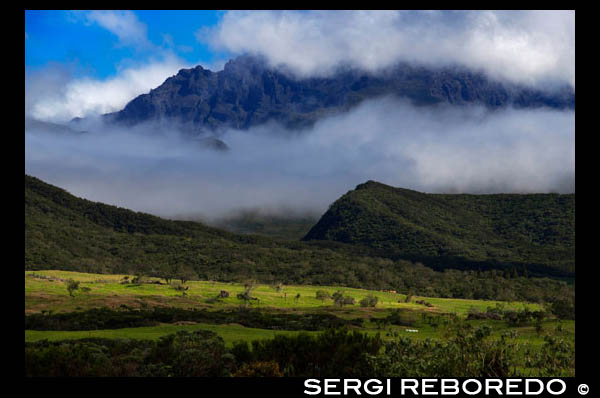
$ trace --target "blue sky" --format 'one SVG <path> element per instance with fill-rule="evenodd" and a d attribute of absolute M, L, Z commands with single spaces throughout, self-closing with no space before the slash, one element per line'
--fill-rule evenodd
<path fill-rule="evenodd" d="M 75 68 L 76 73 L 102 79 L 116 74 L 119 67 L 134 61 L 139 63 L 154 56 L 157 48 L 169 52 L 191 64 L 202 62 L 209 64 L 224 54 L 215 53 L 209 46 L 199 41 L 196 34 L 202 28 L 216 25 L 221 13 L 217 11 L 195 11 L 191 10 L 173 11 L 140 10 L 136 11 L 112 12 L 124 19 L 128 14 L 133 18 L 123 22 L 139 27 L 145 35 L 146 44 L 136 40 L 130 40 L 125 36 L 141 33 L 133 29 L 118 36 L 119 26 L 103 25 L 90 17 L 88 12 L 29 10 L 25 12 L 25 68 L 32 70 L 38 70 L 52 63 L 66 64 Z M 109 13 L 113 11 L 103 11 Z"/>

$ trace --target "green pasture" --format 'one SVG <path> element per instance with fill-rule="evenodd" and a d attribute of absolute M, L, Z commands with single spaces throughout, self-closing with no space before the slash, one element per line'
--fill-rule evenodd
<path fill-rule="evenodd" d="M 183 325 L 171 324 L 163 324 L 156 326 L 102 330 L 80 331 L 47 331 L 25 330 L 25 342 L 33 342 L 46 339 L 50 341 L 73 339 L 80 339 L 92 337 L 103 338 L 138 339 L 147 339 L 156 340 L 162 336 L 174 333 L 181 330 L 210 330 L 219 334 L 228 346 L 239 340 L 248 341 L 273 338 L 277 335 L 293 335 L 301 332 L 295 331 L 269 330 L 244 327 L 237 324 L 220 325 L 206 324 L 187 324 Z M 559 334 L 571 341 L 575 337 L 575 321 L 544 321 L 542 333 L 538 334 L 533 326 L 515 327 L 509 327 L 500 321 L 469 321 L 473 327 L 487 324 L 493 328 L 492 336 L 496 338 L 509 331 L 515 331 L 516 335 L 512 340 L 517 343 L 540 345 L 544 343 L 544 336 L 548 334 L 554 335 Z M 434 328 L 430 325 L 420 322 L 411 327 L 401 326 L 390 326 L 380 330 L 373 324 L 366 323 L 360 330 L 370 335 L 380 334 L 385 340 L 397 336 L 407 337 L 419 340 L 443 338 L 445 330 L 443 327 Z M 563 332 L 557 333 L 556 328 L 560 323 Z M 412 333 L 408 330 L 418 330 Z M 305 332 L 312 334 L 317 332 Z"/>
<path fill-rule="evenodd" d="M 208 281 L 189 281 L 185 285 L 188 289 L 185 296 L 174 289 L 172 285 L 144 284 L 137 286 L 130 283 L 124 284 L 120 283 L 125 276 L 132 280 L 133 275 L 116 275 L 94 274 L 64 271 L 25 271 L 25 313 L 33 313 L 49 310 L 56 312 L 67 312 L 105 306 L 116 308 L 123 304 L 135 308 L 143 306 L 169 306 L 185 308 L 198 307 L 219 309 L 238 306 L 243 303 L 235 296 L 245 290 L 244 285 L 240 283 L 228 283 Z M 278 292 L 274 286 L 257 284 L 252 291 L 252 296 L 259 300 L 249 302 L 250 306 L 259 308 L 298 311 L 327 310 L 334 311 L 340 316 L 344 314 L 371 314 L 378 317 L 378 310 L 402 308 L 439 313 L 455 313 L 460 316 L 465 316 L 471 306 L 483 311 L 488 307 L 494 307 L 500 301 L 435 298 L 414 296 L 409 304 L 405 302 L 406 295 L 393 293 L 352 288 L 329 286 L 284 285 Z M 356 299 L 356 304 L 339 308 L 334 306 L 332 300 L 321 301 L 316 298 L 316 290 L 324 290 L 332 294 L 339 290 Z M 359 301 L 368 295 L 376 295 L 379 301 L 375 310 L 360 307 Z M 505 308 L 520 309 L 527 307 L 534 310 L 541 308 L 539 304 L 518 302 L 503 302 Z M 80 281 L 80 289 L 74 292 L 74 297 L 70 297 L 66 288 L 66 279 Z M 214 303 L 206 302 L 218 295 L 221 290 L 229 291 L 229 297 Z M 428 307 L 414 302 L 418 300 L 424 300 L 434 306 Z M 54 278 L 54 280 L 37 278 L 35 275 Z M 81 287 L 88 287 L 90 292 L 82 292 Z M 160 281 L 157 277 L 149 280 Z"/>
<path fill-rule="evenodd" d="M 360 317 L 364 319 L 363 327 L 357 329 L 370 334 L 380 333 L 384 338 L 391 338 L 394 334 L 415 339 L 444 338 L 444 325 L 434 327 L 425 321 L 425 314 L 455 314 L 464 318 L 471 306 L 484 311 L 489 307 L 494 307 L 498 301 L 413 297 L 411 303 L 405 303 L 406 295 L 393 293 L 331 286 L 282 286 L 278 292 L 274 286 L 259 284 L 252 291 L 252 295 L 260 300 L 251 302 L 251 306 L 270 311 L 311 312 L 328 312 L 345 319 Z M 242 303 L 235 295 L 244 291 L 243 284 L 206 281 L 189 281 L 184 286 L 190 286 L 185 297 L 170 285 L 144 284 L 137 286 L 120 283 L 125 276 L 132 280 L 132 275 L 108 275 L 61 271 L 25 271 L 25 313 L 37 313 L 42 311 L 65 312 L 84 310 L 96 307 L 118 308 L 124 305 L 135 308 L 158 306 L 169 306 L 185 308 L 230 309 L 239 307 Z M 220 325 L 206 324 L 162 324 L 157 326 L 104 330 L 80 331 L 25 331 L 25 341 L 76 339 L 90 337 L 137 339 L 157 339 L 161 336 L 183 330 L 205 329 L 217 332 L 229 346 L 236 340 L 251 340 L 271 338 L 278 334 L 295 334 L 300 332 L 248 328 L 237 324 Z M 497 338 L 507 331 L 516 331 L 515 342 L 543 344 L 545 334 L 554 334 L 560 323 L 563 335 L 570 340 L 574 339 L 575 321 L 545 320 L 540 334 L 535 330 L 534 326 L 510 327 L 503 321 L 480 320 L 467 322 L 474 326 L 488 324 L 493 330 L 492 335 Z M 387 317 L 394 308 L 411 309 L 415 326 L 380 326 L 374 320 Z M 339 290 L 356 299 L 356 304 L 341 308 L 334 306 L 332 300 L 316 300 L 316 290 L 324 290 L 332 294 Z M 376 308 L 363 308 L 357 303 L 371 293 L 379 298 Z M 527 307 L 531 309 L 539 309 L 541 305 L 521 302 L 503 302 L 505 308 L 521 309 Z M 80 288 L 70 297 L 66 288 L 66 279 L 80 280 Z M 231 296 L 214 303 L 206 302 L 218 295 L 221 290 L 227 290 Z M 415 300 L 424 300 L 431 303 L 433 307 L 416 304 Z M 90 292 L 81 292 L 81 287 L 90 287 Z"/>

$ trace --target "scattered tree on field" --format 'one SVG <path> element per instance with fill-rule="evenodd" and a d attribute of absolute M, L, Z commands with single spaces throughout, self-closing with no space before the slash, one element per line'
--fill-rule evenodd
<path fill-rule="evenodd" d="M 69 279 L 68 281 L 67 279 L 67 289 L 71 297 L 75 297 L 74 296 L 73 292 L 79 288 L 80 281 L 74 281 L 73 279 Z"/>

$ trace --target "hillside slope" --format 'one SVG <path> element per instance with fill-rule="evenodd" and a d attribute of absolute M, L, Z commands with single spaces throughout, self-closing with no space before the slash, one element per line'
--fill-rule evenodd
<path fill-rule="evenodd" d="M 575 274 L 575 194 L 503 194 L 481 195 L 453 194 L 426 194 L 370 181 L 358 186 L 335 202 L 303 239 L 308 240 L 329 240 L 364 245 L 385 252 L 388 256 L 419 261 L 435 268 L 452 266 L 457 268 L 516 267 L 520 272 L 524 265 L 529 273 L 570 276 Z"/>
<path fill-rule="evenodd" d="M 449 270 L 437 272 L 428 267 L 398 258 L 390 259 L 390 252 L 365 246 L 318 240 L 308 242 L 275 240 L 267 237 L 234 234 L 193 222 L 173 221 L 75 197 L 64 190 L 25 175 L 25 270 L 61 270 L 109 274 L 141 274 L 162 277 L 164 272 L 183 266 L 193 269 L 199 279 L 227 282 L 244 282 L 250 279 L 269 284 L 283 283 L 290 284 L 334 285 L 368 289 L 389 289 L 431 297 L 443 297 L 510 300 L 546 301 L 572 294 L 573 286 L 553 279 L 517 277 L 513 274 L 507 276 L 493 269 L 480 272 Z"/>
<path fill-rule="evenodd" d="M 53 269 L 102 273 L 138 273 L 151 274 L 166 268 L 184 266 L 191 267 L 203 280 L 240 281 L 252 278 L 265 283 L 275 282 L 294 283 L 337 284 L 358 287 L 391 288 L 402 283 L 392 270 L 400 266 L 389 261 L 368 257 L 364 250 L 333 242 L 318 242 L 282 241 L 256 235 L 235 234 L 196 222 L 167 220 L 154 216 L 75 197 L 66 191 L 25 174 L 25 270 Z M 380 275 L 386 275 L 384 282 L 379 279 Z"/>

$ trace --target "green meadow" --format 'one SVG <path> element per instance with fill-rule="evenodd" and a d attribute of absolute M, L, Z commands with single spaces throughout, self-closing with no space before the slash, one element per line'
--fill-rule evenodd
<path fill-rule="evenodd" d="M 244 285 L 239 283 L 225 283 L 210 281 L 189 281 L 184 285 L 188 288 L 185 297 L 168 284 L 146 284 L 138 285 L 121 283 L 124 278 L 133 279 L 134 275 L 114 275 L 92 274 L 64 271 L 25 271 L 25 313 L 33 313 L 49 310 L 56 312 L 67 312 L 104 306 L 116 308 L 123 304 L 134 308 L 144 305 L 158 305 L 188 308 L 192 306 L 216 308 L 238 307 L 242 302 L 235 296 L 245 290 Z M 462 317 L 473 307 L 483 311 L 501 302 L 507 309 L 541 309 L 540 304 L 519 302 L 504 302 L 489 300 L 480 300 L 433 298 L 413 296 L 411 302 L 405 303 L 406 295 L 393 293 L 353 288 L 331 286 L 283 285 L 279 290 L 274 286 L 256 284 L 251 294 L 258 299 L 252 306 L 267 309 L 274 309 L 294 311 L 321 310 L 335 311 L 338 315 L 346 313 L 376 313 L 382 309 L 408 309 L 438 313 L 454 313 Z M 331 294 L 339 290 L 356 300 L 357 304 L 340 309 L 334 306 L 331 300 L 322 301 L 316 298 L 317 290 L 324 290 Z M 379 300 L 375 309 L 359 307 L 358 302 L 369 295 L 375 295 Z M 66 279 L 80 281 L 80 289 L 74 292 L 74 297 L 70 297 L 66 287 Z M 217 304 L 209 304 L 206 300 L 216 297 L 223 289 L 230 295 Z M 424 299 L 434 307 L 426 307 L 414 302 Z M 89 292 L 82 292 L 81 287 L 89 287 Z M 157 278 L 147 278 L 151 281 L 162 281 Z M 35 278 L 37 275 L 55 279 Z"/>
<path fill-rule="evenodd" d="M 196 324 L 177 325 L 171 324 L 166 324 L 158 326 L 88 331 L 47 331 L 25 330 L 25 342 L 32 342 L 46 339 L 50 341 L 80 339 L 94 337 L 99 338 L 140 339 L 157 340 L 162 336 L 175 333 L 182 330 L 192 331 L 197 330 L 209 330 L 215 332 L 222 337 L 227 346 L 231 346 L 235 341 L 242 340 L 246 340 L 250 341 L 255 340 L 272 338 L 279 334 L 288 335 L 298 334 L 297 332 L 289 331 L 277 331 L 244 327 L 236 324 L 224 325 Z"/>
<path fill-rule="evenodd" d="M 353 328 L 372 335 L 379 333 L 386 338 L 395 333 L 415 339 L 443 338 L 444 328 L 426 323 L 423 314 L 434 316 L 452 314 L 465 319 L 469 310 L 473 308 L 483 311 L 498 304 L 503 305 L 505 309 L 543 309 L 541 305 L 532 303 L 419 297 L 414 295 L 408 303 L 404 294 L 331 286 L 312 286 L 286 285 L 278 287 L 258 283 L 252 290 L 252 296 L 258 299 L 250 302 L 249 307 L 258 308 L 265 312 L 310 313 L 328 313 L 344 319 L 364 318 L 363 326 Z M 209 281 L 188 281 L 185 285 L 188 289 L 184 295 L 156 277 L 148 281 L 158 281 L 164 284 L 145 283 L 139 286 L 122 281 L 133 279 L 133 275 L 116 275 L 96 274 L 62 271 L 25 271 L 25 315 L 39 313 L 63 313 L 88 310 L 94 308 L 127 309 L 161 307 L 175 307 L 187 309 L 235 310 L 244 304 L 235 296 L 245 290 L 244 284 Z M 238 324 L 204 324 L 189 322 L 181 322 L 177 324 L 163 324 L 147 327 L 83 331 L 25 330 L 25 341 L 77 339 L 91 337 L 135 339 L 153 339 L 182 330 L 211 330 L 220 335 L 229 346 L 236 340 L 248 341 L 272 338 L 277 334 L 295 334 L 299 331 L 271 330 L 244 327 Z M 492 336 L 498 336 L 509 331 L 514 331 L 516 341 L 536 344 L 543 344 L 545 333 L 553 332 L 559 328 L 566 337 L 574 340 L 575 322 L 548 319 L 543 322 L 541 332 L 536 331 L 533 325 L 510 327 L 504 321 L 484 320 L 467 321 L 474 326 L 487 324 L 493 328 Z M 415 323 L 412 327 L 393 325 L 380 326 L 375 320 L 386 317 L 398 308 L 412 312 Z M 339 290 L 356 300 L 356 304 L 339 307 L 334 305 L 332 300 L 320 300 L 315 297 L 318 290 L 323 290 L 332 294 Z M 379 300 L 375 308 L 363 308 L 357 303 L 367 295 L 375 295 Z M 79 288 L 70 296 L 66 287 L 68 278 L 80 282 Z M 212 300 L 224 289 L 230 296 L 217 301 Z M 431 307 L 415 303 L 421 300 L 430 303 Z M 419 330 L 412 333 L 406 330 Z"/>

